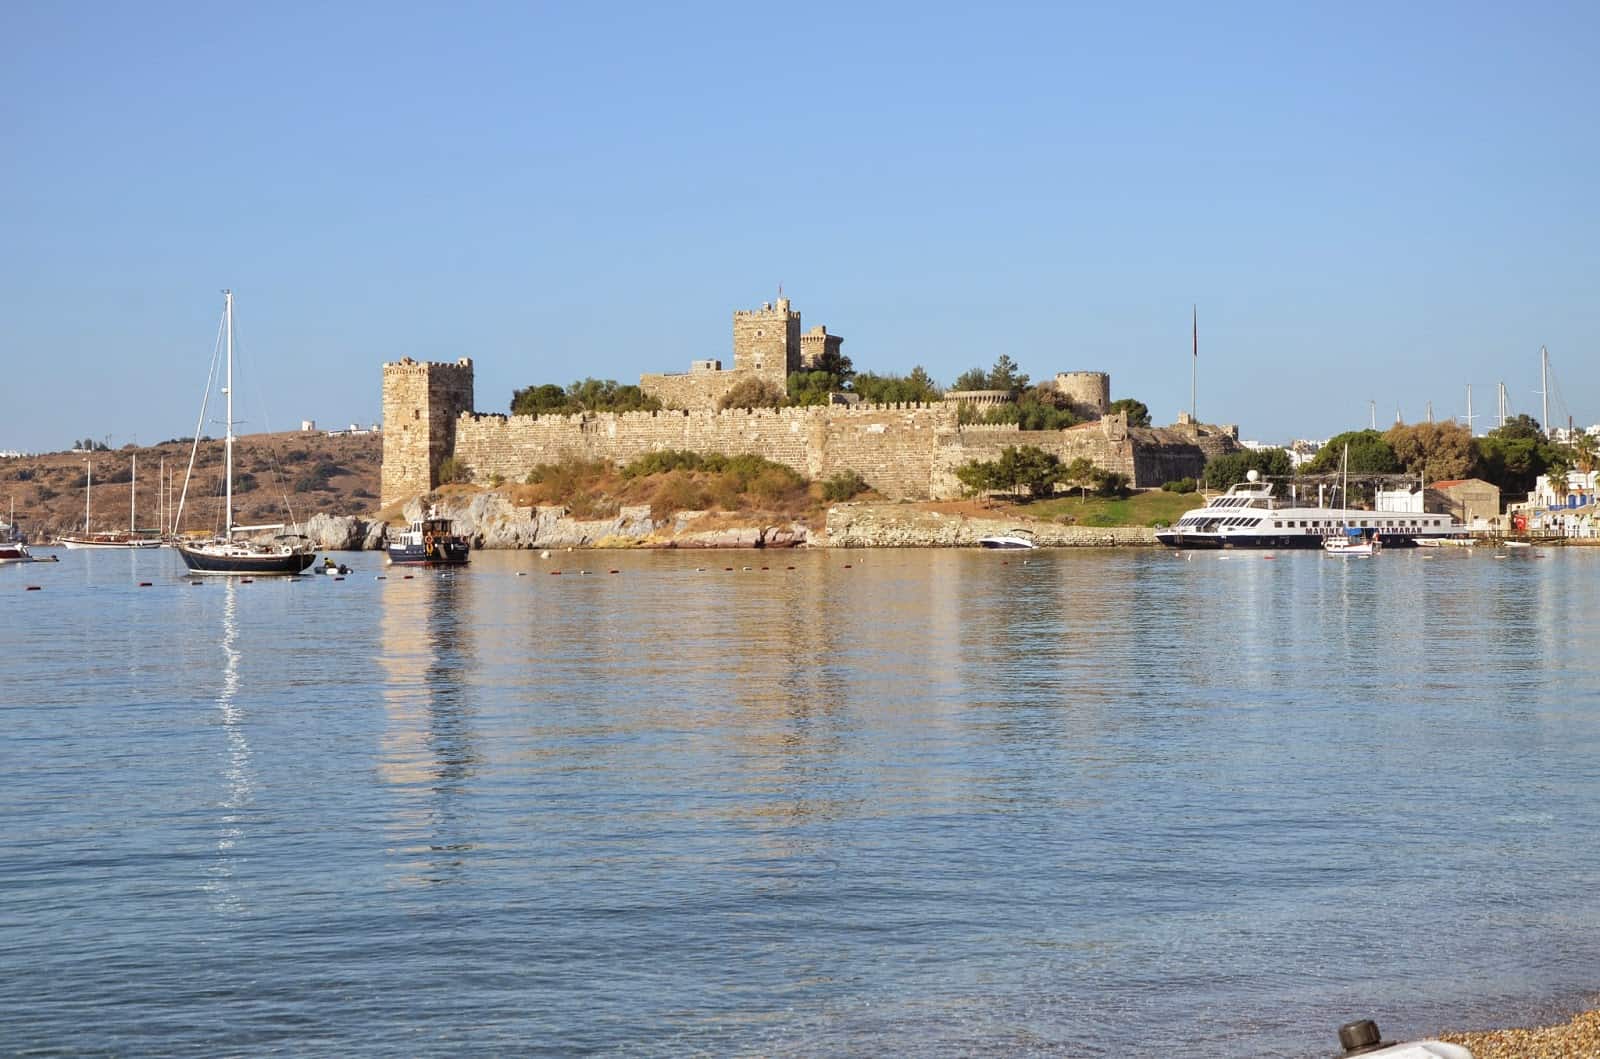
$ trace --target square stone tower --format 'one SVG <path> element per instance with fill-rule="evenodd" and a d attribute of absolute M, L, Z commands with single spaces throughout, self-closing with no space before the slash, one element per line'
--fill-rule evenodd
<path fill-rule="evenodd" d="M 396 362 L 383 364 L 383 455 L 380 503 L 385 506 L 431 490 L 439 484 L 438 471 L 441 462 L 454 453 L 456 422 L 461 413 L 474 410 L 474 376 L 472 359 L 463 357 L 454 363 L 415 361 L 408 357 Z"/>
<path fill-rule="evenodd" d="M 779 298 L 776 304 L 766 303 L 759 310 L 736 310 L 733 315 L 734 370 L 747 370 L 782 387 L 786 384 L 788 374 L 801 369 L 801 314 L 792 308 L 788 298 Z"/>
<path fill-rule="evenodd" d="M 817 325 L 801 336 L 801 365 L 803 370 L 813 370 L 823 361 L 824 357 L 830 354 L 837 356 L 841 355 L 843 337 L 838 335 L 830 335 L 824 325 Z"/>

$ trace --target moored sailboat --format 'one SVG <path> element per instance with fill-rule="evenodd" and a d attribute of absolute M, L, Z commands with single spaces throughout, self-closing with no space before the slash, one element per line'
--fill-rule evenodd
<path fill-rule="evenodd" d="M 226 433 L 224 443 L 224 520 L 222 533 L 210 541 L 177 543 L 176 547 L 186 566 L 194 573 L 253 576 L 298 574 L 312 564 L 316 556 L 307 538 L 297 533 L 278 532 L 267 542 L 238 538 L 235 534 L 285 530 L 283 525 L 238 526 L 234 524 L 232 507 L 234 434 L 233 403 L 233 374 L 234 342 L 232 290 L 225 290 L 224 323 L 226 335 Z M 197 424 L 189 468 L 179 506 L 180 519 L 193 467 L 194 453 L 198 446 L 200 430 Z M 202 400 L 201 425 L 204 421 L 206 400 Z"/>
<path fill-rule="evenodd" d="M 109 531 L 95 532 L 90 530 L 92 483 L 92 460 L 87 461 L 85 484 L 85 520 L 83 533 L 62 535 L 57 538 L 59 544 L 69 549 L 91 549 L 96 548 L 125 549 L 162 547 L 163 542 L 159 535 L 138 531 L 136 515 L 137 475 L 137 454 L 132 455 L 130 477 L 130 522 L 128 531 Z"/>

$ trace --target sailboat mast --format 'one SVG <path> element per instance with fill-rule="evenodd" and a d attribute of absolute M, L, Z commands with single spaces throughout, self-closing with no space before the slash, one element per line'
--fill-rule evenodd
<path fill-rule="evenodd" d="M 225 394 L 227 399 L 226 412 L 225 457 L 225 525 L 224 540 L 232 540 L 233 514 L 231 505 L 232 489 L 234 436 L 233 405 L 233 315 L 232 304 L 233 298 L 231 290 L 225 290 L 226 346 L 227 357 Z"/>
<path fill-rule="evenodd" d="M 85 510 L 85 525 L 84 530 L 86 537 L 90 531 L 90 525 L 91 511 L 90 504 L 92 488 L 92 458 L 86 460 L 86 487 Z"/>
<path fill-rule="evenodd" d="M 130 489 L 130 533 L 136 532 L 136 500 L 137 478 L 137 455 L 133 454 L 131 458 Z"/>
<path fill-rule="evenodd" d="M 1549 432 L 1548 379 L 1548 354 L 1545 346 L 1541 346 L 1541 381 L 1542 415 L 1541 424 L 1548 438 Z"/>

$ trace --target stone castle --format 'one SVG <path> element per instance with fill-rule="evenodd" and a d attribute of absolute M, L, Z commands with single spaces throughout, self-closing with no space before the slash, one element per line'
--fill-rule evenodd
<path fill-rule="evenodd" d="M 532 467 L 575 458 L 623 463 L 651 452 L 672 449 L 731 454 L 751 453 L 788 466 L 815 480 L 851 470 L 889 499 L 946 499 L 962 495 L 954 470 L 970 461 L 995 459 L 1005 446 L 1034 445 L 1067 461 L 1086 456 L 1100 469 L 1124 474 L 1135 487 L 1149 487 L 1182 477 L 1197 477 L 1210 456 L 1237 449 L 1237 430 L 1182 421 L 1169 428 L 1130 428 L 1124 414 L 1110 414 L 1110 377 L 1100 372 L 1059 372 L 1053 383 L 1086 422 L 1062 431 L 1022 431 L 1015 425 L 961 424 L 961 405 L 996 405 L 1012 399 L 1006 391 L 958 391 L 934 403 L 718 410 L 719 401 L 738 383 L 753 376 L 783 390 L 789 373 L 816 366 L 826 354 L 841 351 L 843 339 L 820 326 L 802 333 L 800 313 L 781 297 L 776 303 L 733 314 L 733 366 L 725 370 L 719 360 L 693 361 L 689 373 L 642 375 L 639 386 L 667 406 L 667 411 L 524 416 L 475 413 L 471 358 L 449 363 L 402 361 L 383 364 L 383 456 L 381 502 L 386 506 L 436 488 L 445 458 L 465 466 L 475 481 L 522 479 Z"/>

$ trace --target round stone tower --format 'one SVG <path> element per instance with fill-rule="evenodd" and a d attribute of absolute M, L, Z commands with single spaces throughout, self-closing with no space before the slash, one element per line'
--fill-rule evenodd
<path fill-rule="evenodd" d="M 1108 373 L 1081 371 L 1057 373 L 1054 382 L 1055 389 L 1067 397 L 1073 411 L 1087 418 L 1101 418 L 1108 412 L 1110 401 L 1110 377 Z"/>

